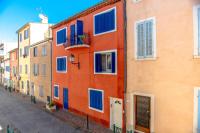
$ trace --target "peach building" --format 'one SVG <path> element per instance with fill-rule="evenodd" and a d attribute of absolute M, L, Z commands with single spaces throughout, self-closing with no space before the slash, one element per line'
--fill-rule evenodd
<path fill-rule="evenodd" d="M 200 53 L 200 0 L 194 0 L 127 0 L 127 58 L 127 97 L 126 101 L 127 127 L 127 131 L 133 131 L 139 133 L 200 133 Z"/>
<path fill-rule="evenodd" d="M 9 52 L 10 54 L 10 73 L 11 87 L 14 89 L 19 90 L 19 83 L 17 79 L 18 71 L 18 48 L 16 48 L 14 49 Z"/>
<path fill-rule="evenodd" d="M 51 93 L 51 60 L 52 40 L 51 38 L 47 38 L 34 44 L 30 46 L 30 82 L 31 80 L 30 89 L 30 93 L 31 95 L 36 97 L 36 99 L 45 102 L 47 102 L 48 98 L 50 101 Z"/>

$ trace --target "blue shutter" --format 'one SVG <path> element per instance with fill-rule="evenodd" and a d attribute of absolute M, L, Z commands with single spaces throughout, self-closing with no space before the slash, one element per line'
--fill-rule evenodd
<path fill-rule="evenodd" d="M 94 99 L 94 95 L 92 90 L 90 90 L 90 107 L 94 107 L 94 102 L 95 104 Z"/>
<path fill-rule="evenodd" d="M 100 110 L 103 110 L 103 106 L 102 99 L 103 101 L 102 96 L 102 92 L 101 91 L 91 90 L 90 91 L 90 107 Z"/>
<path fill-rule="evenodd" d="M 198 131 L 200 131 L 200 90 L 198 90 L 198 125 L 197 128 L 198 126 Z"/>
<path fill-rule="evenodd" d="M 58 58 L 57 61 L 57 70 L 60 71 L 66 71 L 66 62 L 67 62 L 66 58 Z"/>
<path fill-rule="evenodd" d="M 95 54 L 95 72 L 102 72 L 102 67 L 101 58 L 101 54 Z"/>
<path fill-rule="evenodd" d="M 115 19 L 115 9 L 114 9 L 110 11 L 102 14 L 96 15 L 94 19 L 95 19 L 95 34 L 103 33 L 104 32 L 111 31 L 115 29 L 115 22 L 116 24 Z"/>
<path fill-rule="evenodd" d="M 66 42 L 67 38 L 66 40 L 66 29 L 63 29 L 57 32 L 57 44 L 61 44 Z"/>
<path fill-rule="evenodd" d="M 66 71 L 66 58 L 62 58 L 62 71 Z"/>
<path fill-rule="evenodd" d="M 57 97 L 58 97 L 58 87 L 56 86 L 54 86 L 54 96 Z"/>
<path fill-rule="evenodd" d="M 96 93 L 97 97 L 96 95 L 97 101 L 96 99 L 97 105 L 97 109 L 102 110 L 103 109 L 102 106 L 103 105 L 102 102 L 102 92 L 100 91 L 96 91 Z"/>
<path fill-rule="evenodd" d="M 116 71 L 116 57 L 115 52 L 112 52 L 112 73 L 115 73 Z"/>
<path fill-rule="evenodd" d="M 77 42 L 79 44 L 83 44 L 82 40 L 78 37 L 82 35 L 83 35 L 83 21 L 79 20 L 77 20 L 77 37 L 78 35 Z"/>
<path fill-rule="evenodd" d="M 71 45 L 74 45 L 75 43 L 75 25 L 71 25 L 70 28 L 70 41 Z"/>

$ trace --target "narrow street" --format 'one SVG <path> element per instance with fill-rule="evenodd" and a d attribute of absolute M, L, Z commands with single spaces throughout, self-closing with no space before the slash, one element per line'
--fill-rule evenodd
<path fill-rule="evenodd" d="M 2 88 L 0 88 L 0 125 L 3 129 L 4 128 L 8 125 L 14 125 L 12 126 L 18 129 L 19 129 L 21 133 L 76 133 L 83 132 L 79 130 L 81 129 L 77 129 L 71 125 L 67 124 L 51 115 L 37 108 L 30 103 L 26 102 L 19 98 L 15 96 L 13 96 L 7 92 Z"/>

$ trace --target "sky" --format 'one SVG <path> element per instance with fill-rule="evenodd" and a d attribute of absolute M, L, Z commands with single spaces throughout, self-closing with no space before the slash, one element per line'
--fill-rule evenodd
<path fill-rule="evenodd" d="M 21 27 L 28 22 L 41 22 L 38 16 L 40 12 L 41 13 L 45 14 L 49 19 L 49 23 L 51 23 L 55 24 L 61 21 L 66 19 L 71 16 L 72 16 L 77 13 L 94 5 L 103 0 L 0 0 L 0 43 L 3 42 L 17 42 L 17 36 L 16 31 Z"/>

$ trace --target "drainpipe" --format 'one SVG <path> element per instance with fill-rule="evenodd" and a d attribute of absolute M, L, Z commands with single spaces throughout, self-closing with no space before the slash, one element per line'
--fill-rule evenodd
<path fill-rule="evenodd" d="M 126 132 L 126 119 L 127 121 L 126 116 L 126 101 L 127 85 L 127 19 L 126 4 L 126 0 L 123 0 L 123 8 L 124 16 L 123 14 L 124 18 L 124 105 L 123 103 L 124 107 L 124 132 Z"/>
<path fill-rule="evenodd" d="M 51 40 L 50 45 L 50 55 L 51 53 L 50 59 L 51 57 L 50 61 L 51 69 L 51 73 L 50 78 L 51 76 L 51 81 L 50 85 L 51 87 L 50 91 L 51 95 L 50 101 L 52 102 L 52 74 L 53 76 L 52 69 L 52 56 L 53 58 L 52 54 L 52 50 L 53 46 L 52 48 L 53 41 L 53 37 L 52 39 L 49 40 Z"/>

